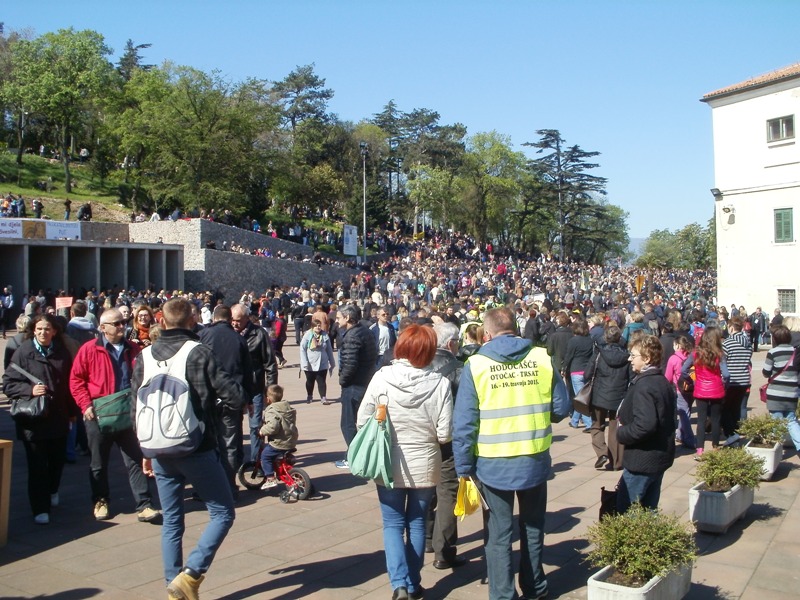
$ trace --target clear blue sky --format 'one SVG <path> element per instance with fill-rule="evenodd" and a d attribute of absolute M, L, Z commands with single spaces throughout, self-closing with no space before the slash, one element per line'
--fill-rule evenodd
<path fill-rule="evenodd" d="M 127 39 L 153 45 L 143 53 L 146 63 L 160 64 L 164 59 L 208 71 L 216 69 L 235 82 L 250 77 L 280 80 L 298 65 L 316 63 L 315 71 L 335 93 L 329 108 L 345 120 L 360 121 L 378 113 L 391 98 L 405 111 L 423 107 L 440 112 L 442 124 L 462 122 L 471 134 L 493 130 L 509 136 L 516 149 L 531 153 L 522 143 L 537 140 L 536 129 L 558 128 L 567 142 L 600 153 L 595 174 L 608 178 L 608 200 L 629 212 L 629 235 L 644 238 L 654 229 L 678 229 L 693 221 L 705 225 L 713 213 L 713 158 L 710 108 L 698 100 L 703 94 L 800 61 L 794 25 L 800 22 L 800 2 L 791 0 L 537 1 L 311 1 L 97 1 L 71 2 L 42 0 L 35 2 L 4 2 L 0 16 L 8 31 L 29 28 L 37 35 L 62 28 L 93 29 L 103 34 L 117 61 Z"/>

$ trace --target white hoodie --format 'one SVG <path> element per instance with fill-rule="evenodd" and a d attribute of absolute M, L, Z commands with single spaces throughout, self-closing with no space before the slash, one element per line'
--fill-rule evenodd
<path fill-rule="evenodd" d="M 380 369 L 372 378 L 359 408 L 356 427 L 360 428 L 373 416 L 377 403 L 386 403 L 393 430 L 392 437 L 392 469 L 395 488 L 416 488 L 433 487 L 439 482 L 441 466 L 440 444 L 451 441 L 453 401 L 449 381 L 428 368 L 419 369 L 414 367 L 405 359 L 395 359 L 391 364 Z"/>

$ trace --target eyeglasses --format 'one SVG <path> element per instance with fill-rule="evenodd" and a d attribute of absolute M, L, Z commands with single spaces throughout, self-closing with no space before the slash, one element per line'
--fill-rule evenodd
<path fill-rule="evenodd" d="M 641 354 L 636 354 L 632 353 L 628 356 L 630 356 L 630 358 L 640 358 L 641 356 Z"/>
<path fill-rule="evenodd" d="M 124 325 L 124 321 L 120 320 L 117 321 L 100 323 L 102 324 L 100 325 L 110 325 L 114 327 L 120 327 Z"/>

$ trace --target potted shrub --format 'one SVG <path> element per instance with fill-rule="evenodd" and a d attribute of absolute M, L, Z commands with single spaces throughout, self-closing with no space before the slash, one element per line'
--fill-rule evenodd
<path fill-rule="evenodd" d="M 698 530 L 715 533 L 725 533 L 730 525 L 743 516 L 753 502 L 754 491 L 759 485 L 763 467 L 763 458 L 754 456 L 742 448 L 724 448 L 703 454 L 696 471 L 697 484 L 689 490 L 689 517 L 695 524 Z"/>
<path fill-rule="evenodd" d="M 688 592 L 691 584 L 691 571 L 697 550 L 691 527 L 676 516 L 650 510 L 635 504 L 626 513 L 606 516 L 598 523 L 589 528 L 588 538 L 593 547 L 586 558 L 594 567 L 603 567 L 588 580 L 588 600 L 623 599 L 671 600 L 683 598 Z"/>
<path fill-rule="evenodd" d="M 765 458 L 761 479 L 766 480 L 771 479 L 782 458 L 783 452 L 783 441 L 788 432 L 786 419 L 774 419 L 768 413 L 759 416 L 751 417 L 741 422 L 738 431 L 740 435 L 748 439 L 745 447 L 749 453 Z"/>

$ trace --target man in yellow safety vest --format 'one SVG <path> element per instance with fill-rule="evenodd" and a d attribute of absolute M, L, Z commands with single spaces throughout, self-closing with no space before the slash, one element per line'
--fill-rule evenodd
<path fill-rule="evenodd" d="M 570 401 L 562 378 L 554 369 L 545 349 L 533 346 L 530 340 L 519 338 L 514 313 L 505 307 L 487 311 L 484 321 L 484 344 L 478 352 L 469 358 L 462 372 L 453 419 L 453 448 L 456 471 L 459 476 L 475 476 L 479 481 L 479 488 L 488 506 L 484 514 L 486 533 L 485 551 L 491 600 L 515 600 L 520 598 L 515 588 L 512 558 L 512 529 L 515 495 L 518 499 L 521 542 L 519 583 L 523 598 L 532 600 L 547 597 L 547 583 L 542 564 L 547 488 L 547 480 L 551 470 L 550 448 L 552 437 L 551 424 L 568 416 Z"/>

